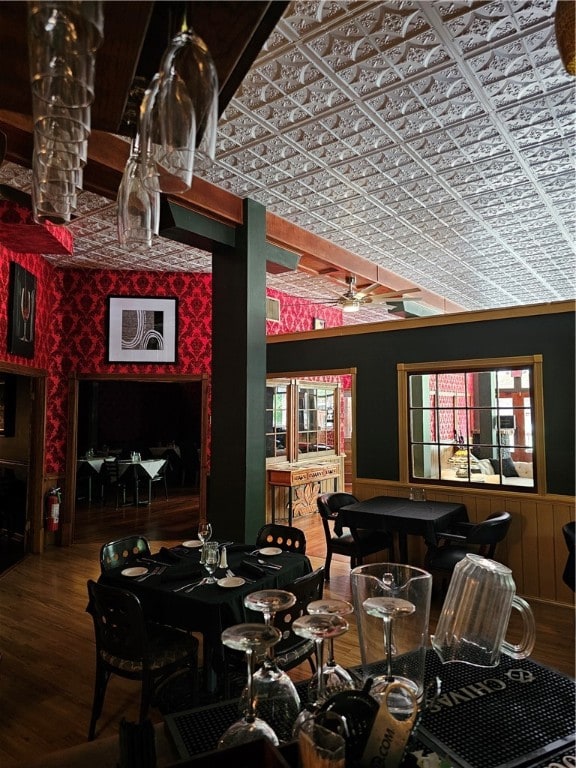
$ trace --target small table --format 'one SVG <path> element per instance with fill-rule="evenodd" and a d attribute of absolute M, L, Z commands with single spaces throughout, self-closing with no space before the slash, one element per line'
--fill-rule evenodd
<path fill-rule="evenodd" d="M 86 478 L 88 487 L 88 502 L 91 503 L 92 499 L 92 481 L 93 477 L 99 477 L 105 458 L 82 458 L 77 460 L 77 476 Z"/>
<path fill-rule="evenodd" d="M 132 471 L 134 493 L 133 499 L 135 507 L 140 504 L 139 497 L 139 478 L 152 479 L 166 463 L 166 459 L 146 459 L 148 460 L 130 461 L 118 461 L 118 476 L 119 480 L 125 473 Z M 141 503 L 149 504 L 151 500 L 149 497 L 147 501 Z"/>
<path fill-rule="evenodd" d="M 431 501 L 412 501 L 408 499 L 384 496 L 379 496 L 342 507 L 339 511 L 336 526 L 344 527 L 352 527 L 371 530 L 392 531 L 398 533 L 400 562 L 408 563 L 407 534 L 422 536 L 428 542 L 434 542 L 437 531 L 446 530 L 455 523 L 468 521 L 467 511 L 463 504 Z"/>

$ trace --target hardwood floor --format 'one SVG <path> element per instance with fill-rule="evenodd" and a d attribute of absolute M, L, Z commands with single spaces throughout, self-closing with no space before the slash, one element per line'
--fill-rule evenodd
<path fill-rule="evenodd" d="M 30 556 L 0 576 L 0 762 L 4 768 L 24 767 L 35 758 L 85 741 L 91 708 L 94 665 L 93 623 L 86 612 L 86 581 L 99 575 L 98 555 L 101 544 L 127 533 L 137 532 L 147 534 L 155 548 L 195 537 L 198 510 L 197 499 L 180 489 L 170 491 L 170 501 L 158 500 L 149 508 L 125 508 L 117 512 L 109 507 L 78 507 L 76 541 L 70 548 L 53 548 L 41 556 Z M 574 675 L 574 612 L 572 608 L 531 603 L 537 622 L 537 644 L 532 658 L 570 675 Z M 136 683 L 112 677 L 99 723 L 97 739 L 115 736 L 121 717 L 136 721 L 138 698 Z M 306 532 L 309 555 L 314 568 L 324 563 L 325 544 L 320 521 L 314 516 L 297 522 Z M 336 555 L 332 567 L 332 579 L 324 594 L 350 599 L 349 561 Z M 361 663 L 356 632 L 352 616 L 350 631 L 335 642 L 338 661 L 348 666 Z M 293 672 L 294 679 L 308 677 L 309 670 L 307 663 Z M 439 598 L 433 600 L 431 632 L 439 610 Z M 160 722 L 160 714 L 153 712 L 153 720 Z"/>

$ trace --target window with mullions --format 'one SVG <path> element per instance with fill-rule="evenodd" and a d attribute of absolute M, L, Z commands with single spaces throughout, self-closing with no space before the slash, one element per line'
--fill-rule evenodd
<path fill-rule="evenodd" d="M 537 484 L 537 456 L 542 457 L 535 444 L 538 427 L 537 414 L 541 412 L 541 362 L 539 357 L 498 361 L 473 361 L 399 366 L 400 388 L 403 393 L 403 406 L 406 410 L 407 456 L 407 482 L 425 481 L 480 484 L 535 491 Z"/>
<path fill-rule="evenodd" d="M 288 456 L 288 433 L 289 415 L 288 411 L 289 403 L 289 383 L 279 383 L 266 387 L 266 408 L 265 417 L 266 439 L 266 458 L 283 457 Z"/>
<path fill-rule="evenodd" d="M 334 387 L 299 385 L 298 390 L 298 455 L 320 452 L 335 452 L 334 415 L 335 392 Z"/>
<path fill-rule="evenodd" d="M 316 455 L 332 455 L 338 453 L 338 418 L 339 386 L 330 384 L 296 381 L 268 380 L 266 390 L 266 458 L 270 460 L 276 459 L 293 462 L 303 458 L 310 458 Z"/>

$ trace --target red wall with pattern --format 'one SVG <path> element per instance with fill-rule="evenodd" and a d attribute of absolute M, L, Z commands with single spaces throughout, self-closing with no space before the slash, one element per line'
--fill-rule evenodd
<path fill-rule="evenodd" d="M 7 350 L 9 271 L 10 261 L 16 261 L 37 277 L 36 341 L 34 358 L 28 359 L 0 352 L 1 360 L 48 371 L 47 386 L 46 463 L 45 472 L 50 475 L 64 472 L 66 456 L 68 381 L 70 375 L 112 373 L 210 374 L 211 365 L 211 276 L 206 274 L 165 273 L 125 271 L 57 269 L 37 254 L 17 254 L 0 245 L 0 350 Z M 111 295 L 138 296 L 175 296 L 179 302 L 178 358 L 175 364 L 149 365 L 106 363 L 106 319 L 107 297 Z M 284 294 L 271 290 L 270 295 L 281 299 L 281 320 L 280 324 L 267 322 L 267 334 L 312 330 L 312 317 L 324 317 L 327 326 L 342 325 L 342 313 L 338 310 L 301 302 L 287 301 L 284 308 Z"/>

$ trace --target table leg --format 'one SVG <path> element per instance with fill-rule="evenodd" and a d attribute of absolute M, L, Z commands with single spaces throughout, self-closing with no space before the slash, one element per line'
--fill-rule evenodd
<path fill-rule="evenodd" d="M 288 525 L 291 526 L 292 524 L 292 514 L 293 494 L 293 490 L 292 486 L 289 486 L 288 497 Z"/>
<path fill-rule="evenodd" d="M 403 564 L 408 564 L 408 555 L 407 538 L 407 534 L 403 531 L 398 531 L 398 539 L 400 562 Z"/>

